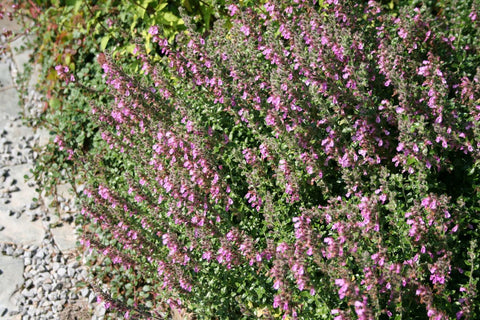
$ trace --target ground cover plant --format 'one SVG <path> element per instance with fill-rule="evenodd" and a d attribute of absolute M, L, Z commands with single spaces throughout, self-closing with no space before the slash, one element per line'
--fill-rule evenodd
<path fill-rule="evenodd" d="M 87 99 L 85 119 L 95 130 L 95 154 L 58 131 L 55 152 L 65 159 L 66 166 L 74 167 L 76 178 L 86 182 L 82 208 L 83 245 L 99 263 L 92 267 L 99 296 L 114 314 L 128 318 L 162 318 L 169 308 L 182 308 L 204 319 L 278 318 L 297 319 L 475 319 L 479 317 L 478 279 L 479 275 L 478 220 L 480 204 L 480 106 L 479 1 L 379 3 L 372 1 L 278 1 L 248 7 L 226 2 L 227 21 L 219 18 L 211 32 L 195 32 L 195 21 L 182 17 L 188 31 L 178 36 L 174 46 L 161 35 L 161 26 L 148 27 L 149 42 L 137 41 L 131 51 L 120 56 L 108 51 L 95 57 L 105 83 L 96 99 Z M 86 86 L 79 73 L 60 62 L 54 70 L 58 78 L 66 81 L 65 90 Z"/>

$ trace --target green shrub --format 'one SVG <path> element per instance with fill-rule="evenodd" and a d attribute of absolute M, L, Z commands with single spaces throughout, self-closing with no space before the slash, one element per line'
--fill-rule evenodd
<path fill-rule="evenodd" d="M 465 1 L 458 5 L 436 2 L 429 6 L 411 0 L 381 7 L 377 2 L 328 1 L 316 5 L 306 1 L 271 1 L 262 6 L 240 8 L 230 3 L 225 6 L 230 19 L 219 19 L 211 33 L 195 33 L 195 22 L 184 16 L 188 31 L 178 36 L 174 47 L 151 25 L 143 44 L 137 41 L 131 55 L 99 54 L 97 69 L 102 67 L 105 86 L 94 88 L 91 111 L 84 113 L 85 123 L 99 130 L 94 153 L 60 131 L 55 152 L 72 162 L 76 174 L 89 183 L 83 197 L 83 245 L 92 250 L 92 259 L 104 260 L 93 269 L 96 279 L 106 283 L 97 289 L 112 312 L 139 318 L 164 316 L 169 307 L 186 309 L 205 319 L 277 318 L 326 319 L 476 319 L 480 315 L 478 289 L 479 264 L 477 242 L 480 181 L 480 90 L 478 1 Z M 57 78 L 68 81 L 65 91 L 81 86 L 79 71 L 61 64 L 57 69 Z"/>
<path fill-rule="evenodd" d="M 24 1 L 18 6 L 17 13 L 34 21 L 35 25 L 30 28 L 30 33 L 35 37 L 31 44 L 35 63 L 42 67 L 37 89 L 46 98 L 42 117 L 29 119 L 33 125 L 45 127 L 51 131 L 53 137 L 60 134 L 75 147 L 96 154 L 102 151 L 97 142 L 98 138 L 98 127 L 88 116 L 90 109 L 90 101 L 108 101 L 108 96 L 104 95 L 105 87 L 101 74 L 101 69 L 96 61 L 98 54 L 107 50 L 117 57 L 119 61 L 132 53 L 136 41 L 145 42 L 148 51 L 154 60 L 160 58 L 156 52 L 151 52 L 151 37 L 147 30 L 154 25 L 158 26 L 163 36 L 169 38 L 173 44 L 176 33 L 186 30 L 179 11 L 183 9 L 187 15 L 191 16 L 196 29 L 202 33 L 208 32 L 213 22 L 223 14 L 220 6 L 223 1 L 173 0 L 168 1 L 154 0 L 136 1 L 114 0 L 82 1 L 78 0 L 52 1 Z M 42 153 L 34 172 L 35 178 L 48 193 L 55 194 L 56 185 L 66 180 L 70 181 L 79 175 L 71 161 L 53 148 L 48 146 Z M 75 75 L 77 86 L 65 86 L 55 70 L 56 65 L 67 66 Z M 140 72 L 142 65 L 133 61 L 124 61 L 130 72 L 136 73 Z M 67 170 L 67 176 L 60 174 L 61 169 Z"/>

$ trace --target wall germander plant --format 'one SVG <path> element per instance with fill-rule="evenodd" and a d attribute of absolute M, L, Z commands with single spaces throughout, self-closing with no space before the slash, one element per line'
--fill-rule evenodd
<path fill-rule="evenodd" d="M 93 271 L 106 285 L 97 287 L 107 306 L 125 317 L 158 318 L 170 308 L 184 308 L 203 319 L 279 318 L 290 319 L 473 319 L 480 317 L 478 291 L 479 264 L 477 240 L 480 193 L 480 108 L 479 1 L 471 0 L 457 5 L 436 1 L 436 8 L 414 1 L 398 2 L 393 10 L 374 1 L 276 1 L 245 8 L 227 2 L 228 23 L 220 18 L 209 34 L 197 33 L 188 15 L 182 18 L 189 30 L 177 38 L 173 48 L 154 25 L 148 29 L 150 44 L 133 42 L 132 54 L 120 57 L 107 52 L 96 59 L 105 83 L 97 99 L 90 99 L 87 117 L 99 129 L 98 153 L 85 152 L 75 141 L 58 133 L 58 151 L 71 161 L 88 184 L 83 197 L 83 246 L 107 266 Z M 67 89 L 82 84 L 72 69 L 59 64 L 56 76 L 69 81 Z M 131 63 L 142 66 L 140 72 L 132 72 Z"/>

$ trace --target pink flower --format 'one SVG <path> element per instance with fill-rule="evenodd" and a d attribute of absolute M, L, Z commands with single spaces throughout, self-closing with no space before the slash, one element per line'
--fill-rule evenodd
<path fill-rule="evenodd" d="M 248 26 L 242 25 L 242 28 L 241 26 L 240 31 L 241 31 L 246 35 L 244 36 L 249 36 L 250 34 L 250 28 Z"/>
<path fill-rule="evenodd" d="M 405 39 L 408 35 L 408 34 L 405 29 L 401 28 L 400 28 L 398 32 L 398 36 L 399 34 L 400 38 Z"/>
<path fill-rule="evenodd" d="M 159 29 L 158 26 L 155 25 L 150 27 L 148 33 L 149 31 L 149 34 L 153 36 L 158 34 L 159 33 Z"/>
<path fill-rule="evenodd" d="M 239 10 L 239 9 L 236 5 L 232 4 L 228 6 L 228 8 L 230 16 L 234 16 Z"/>
<path fill-rule="evenodd" d="M 336 279 L 335 282 L 336 285 L 341 287 L 340 288 L 338 291 L 339 297 L 341 299 L 345 298 L 346 293 L 348 289 L 348 283 L 343 279 Z"/>
<path fill-rule="evenodd" d="M 472 11 L 469 15 L 469 16 L 471 20 L 471 21 L 475 21 L 477 19 L 477 15 L 475 11 Z"/>
<path fill-rule="evenodd" d="M 274 297 L 273 306 L 274 308 L 278 308 L 280 305 L 281 299 L 279 295 L 275 295 Z"/>

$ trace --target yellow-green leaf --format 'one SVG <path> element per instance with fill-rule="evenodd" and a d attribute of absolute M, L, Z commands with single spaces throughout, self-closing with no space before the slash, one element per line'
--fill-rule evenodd
<path fill-rule="evenodd" d="M 164 9 L 168 4 L 168 2 L 165 2 L 161 3 L 157 6 L 156 11 L 158 12 Z"/>
<path fill-rule="evenodd" d="M 106 49 L 109 39 L 110 41 L 110 37 L 111 36 L 107 35 L 103 37 L 100 44 L 100 50 L 103 51 Z"/>
<path fill-rule="evenodd" d="M 171 26 L 178 22 L 179 18 L 172 13 L 170 12 L 166 12 L 162 15 L 162 19 L 165 23 L 163 24 L 167 24 Z"/>

